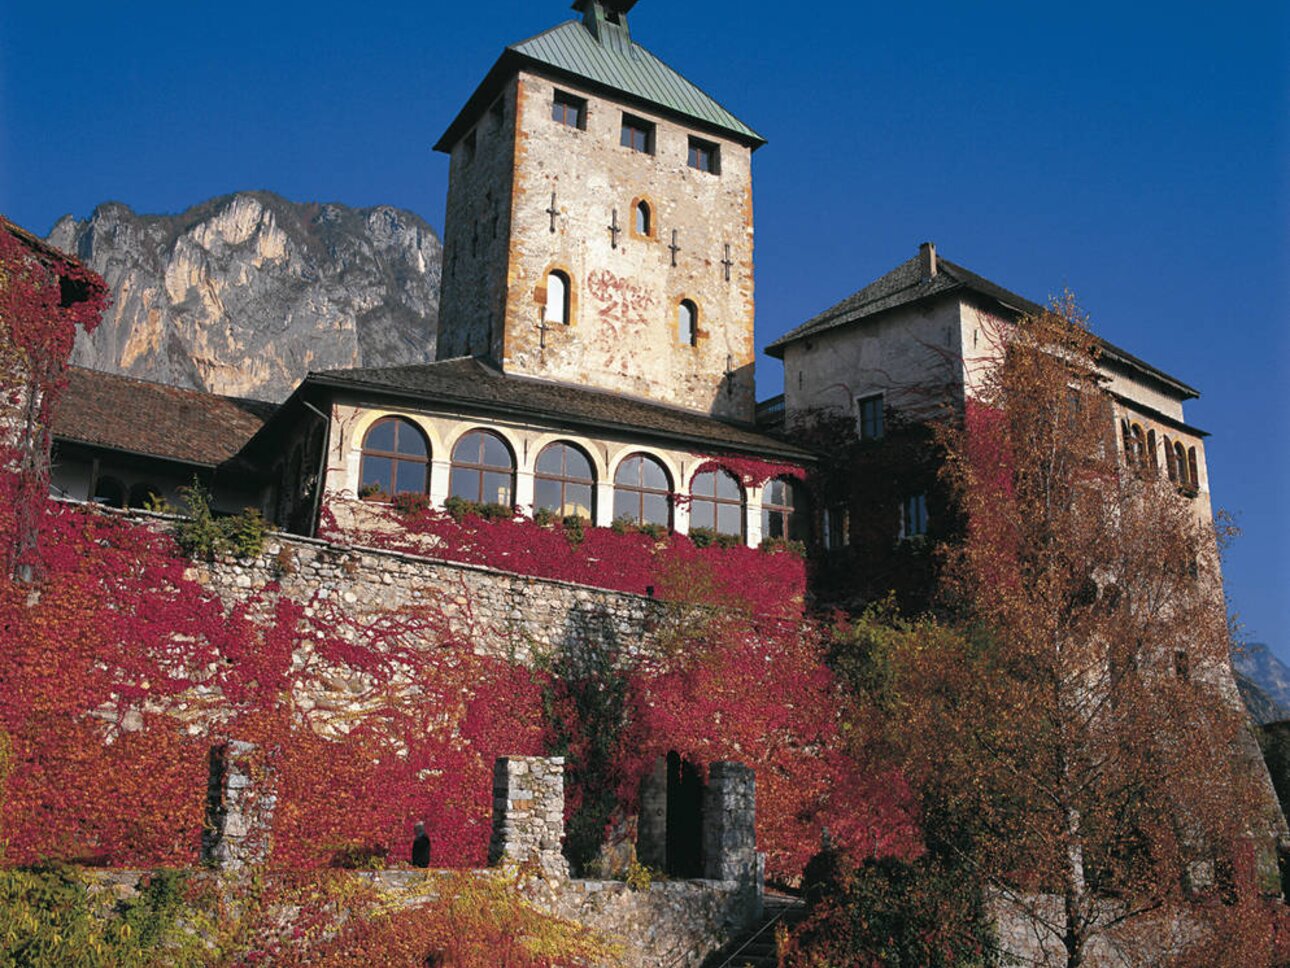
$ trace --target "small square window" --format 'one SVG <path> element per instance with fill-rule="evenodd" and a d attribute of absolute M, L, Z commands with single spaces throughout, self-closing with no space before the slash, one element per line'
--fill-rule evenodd
<path fill-rule="evenodd" d="M 623 114 L 620 144 L 635 151 L 650 154 L 654 153 L 654 146 L 655 124 L 631 115 Z"/>
<path fill-rule="evenodd" d="M 557 89 L 554 94 L 552 106 L 552 114 L 553 120 L 563 125 L 585 131 L 587 100 Z"/>
<path fill-rule="evenodd" d="M 884 395 L 880 393 L 856 399 L 859 419 L 859 435 L 862 440 L 874 440 L 881 439 L 884 434 Z"/>
<path fill-rule="evenodd" d="M 714 143 L 691 137 L 689 141 L 688 160 L 689 167 L 714 174 L 720 174 L 720 147 Z"/>
<path fill-rule="evenodd" d="M 906 497 L 902 504 L 901 527 L 901 539 L 907 539 L 926 536 L 928 528 L 928 516 L 925 493 Z"/>

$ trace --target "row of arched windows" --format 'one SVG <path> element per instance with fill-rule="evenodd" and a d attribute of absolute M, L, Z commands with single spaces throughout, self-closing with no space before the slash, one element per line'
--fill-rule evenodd
<path fill-rule="evenodd" d="M 1158 474 L 1159 460 L 1156 434 L 1154 430 L 1145 430 L 1139 423 L 1121 420 L 1121 430 L 1126 460 L 1129 466 L 1143 473 Z M 1168 479 L 1186 490 L 1199 490 L 1198 460 L 1195 446 L 1188 447 L 1181 442 L 1164 435 L 1163 441 Z"/>
<path fill-rule="evenodd" d="M 363 440 L 359 496 L 371 500 L 388 500 L 401 493 L 425 494 L 428 490 L 430 453 L 427 438 L 413 422 L 401 417 L 384 417 L 372 425 Z M 475 502 L 512 506 L 515 502 L 516 461 L 509 445 L 497 434 L 483 429 L 466 432 L 452 448 L 448 496 Z M 534 508 L 594 520 L 596 477 L 590 457 L 576 444 L 558 441 L 548 444 L 537 456 L 534 472 Z M 614 474 L 613 518 L 636 524 L 672 526 L 675 488 L 667 468 L 654 456 L 638 452 L 620 462 Z M 746 495 L 737 478 L 724 468 L 711 468 L 693 476 L 689 501 L 691 528 L 705 528 L 725 535 L 743 536 Z M 791 479 L 779 478 L 769 481 L 763 492 L 762 536 L 806 541 L 809 529 L 809 516 L 803 487 Z"/>
<path fill-rule="evenodd" d="M 543 321 L 545 325 L 566 325 L 571 323 L 571 283 L 569 275 L 562 269 L 552 269 L 547 273 L 543 311 Z M 689 346 L 697 345 L 699 330 L 699 312 L 697 304 L 688 297 L 677 302 L 675 321 L 675 338 L 678 343 Z"/>

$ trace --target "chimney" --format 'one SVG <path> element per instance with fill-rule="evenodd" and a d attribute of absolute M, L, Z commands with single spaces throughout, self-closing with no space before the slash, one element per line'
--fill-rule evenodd
<path fill-rule="evenodd" d="M 935 245 L 933 242 L 925 242 L 920 245 L 919 250 L 921 269 L 921 281 L 928 282 L 934 279 L 938 272 L 938 263 Z"/>

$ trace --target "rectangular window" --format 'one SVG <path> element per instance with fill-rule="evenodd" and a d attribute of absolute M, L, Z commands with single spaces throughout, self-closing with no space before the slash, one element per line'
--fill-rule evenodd
<path fill-rule="evenodd" d="M 689 141 L 688 160 L 689 167 L 714 174 L 720 174 L 720 150 L 718 144 L 691 137 Z"/>
<path fill-rule="evenodd" d="M 822 537 L 824 546 L 827 550 L 835 550 L 843 548 L 849 545 L 849 517 L 845 508 L 839 507 L 827 508 L 823 515 L 823 533 Z"/>
<path fill-rule="evenodd" d="M 654 138 L 655 128 L 654 124 L 634 116 L 623 114 L 620 144 L 635 151 L 650 154 L 654 154 Z"/>
<path fill-rule="evenodd" d="M 856 399 L 859 419 L 859 432 L 861 440 L 874 440 L 882 438 L 884 434 L 884 395 L 880 393 Z"/>
<path fill-rule="evenodd" d="M 918 494 L 906 498 L 902 504 L 901 537 L 907 539 L 925 536 L 927 532 L 928 518 L 925 494 Z"/>
<path fill-rule="evenodd" d="M 552 112 L 553 120 L 559 123 L 576 129 L 585 130 L 587 100 L 556 89 L 553 99 Z"/>

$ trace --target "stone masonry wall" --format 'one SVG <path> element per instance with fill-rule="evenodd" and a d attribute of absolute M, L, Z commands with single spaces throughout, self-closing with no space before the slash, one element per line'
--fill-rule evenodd
<path fill-rule="evenodd" d="M 537 655 L 587 646 L 616 647 L 630 653 L 657 647 L 655 631 L 663 615 L 663 606 L 649 598 L 548 579 L 526 577 L 480 566 L 432 560 L 391 552 L 338 545 L 319 540 L 273 533 L 258 558 L 193 564 L 199 581 L 231 604 L 247 600 L 277 582 L 277 595 L 305 604 L 307 615 L 314 601 L 337 601 L 358 615 L 412 605 L 440 604 L 456 630 L 474 642 L 476 652 L 528 662 Z"/>

